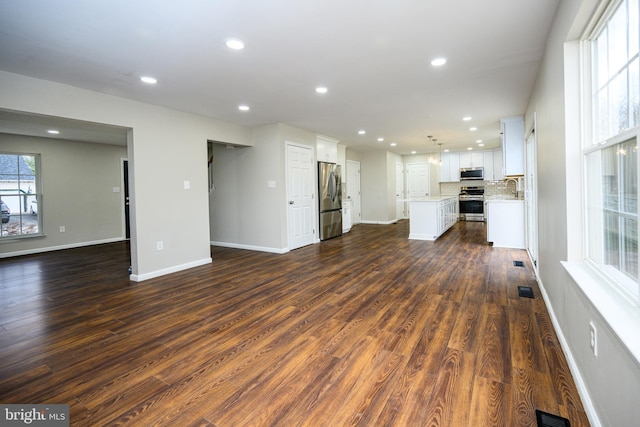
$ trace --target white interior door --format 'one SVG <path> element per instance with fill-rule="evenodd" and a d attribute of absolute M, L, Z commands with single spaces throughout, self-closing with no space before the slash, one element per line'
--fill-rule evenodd
<path fill-rule="evenodd" d="M 429 178 L 430 172 L 430 167 L 429 163 L 409 163 L 406 165 L 407 171 L 407 193 L 408 199 L 418 199 L 427 197 L 429 194 L 430 182 Z"/>
<path fill-rule="evenodd" d="M 353 226 L 354 225 L 361 223 L 361 185 L 360 162 L 356 161 L 348 160 L 346 161 L 347 177 L 346 186 L 347 194 L 347 198 L 351 200 Z"/>
<path fill-rule="evenodd" d="M 535 128 L 527 138 L 526 145 L 525 186 L 525 201 L 527 234 L 527 249 L 535 269 L 537 270 L 538 249 L 537 245 L 538 241 L 538 236 L 537 197 L 537 179 L 536 156 L 536 145 Z"/>
<path fill-rule="evenodd" d="M 397 220 L 400 220 L 406 218 L 405 214 L 404 189 L 404 167 L 402 163 L 396 163 L 396 216 Z"/>
<path fill-rule="evenodd" d="M 287 192 L 288 246 L 292 250 L 315 242 L 316 211 L 315 200 L 315 165 L 312 148 L 287 142 L 286 146 L 287 178 Z"/>

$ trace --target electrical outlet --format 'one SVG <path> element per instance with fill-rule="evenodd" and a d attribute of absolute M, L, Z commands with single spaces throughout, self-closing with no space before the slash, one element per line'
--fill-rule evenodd
<path fill-rule="evenodd" d="M 62 233 L 66 232 L 66 227 L 64 226 L 60 226 L 59 229 L 60 233 Z"/>
<path fill-rule="evenodd" d="M 164 248 L 163 241 L 159 241 L 156 243 L 156 247 L 157 251 L 162 251 Z"/>
<path fill-rule="evenodd" d="M 590 347 L 595 357 L 599 356 L 598 355 L 598 343 L 597 330 L 595 325 L 593 321 L 589 321 L 590 339 Z"/>

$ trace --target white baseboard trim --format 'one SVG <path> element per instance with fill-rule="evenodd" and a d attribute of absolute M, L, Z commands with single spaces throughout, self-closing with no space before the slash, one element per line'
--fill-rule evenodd
<path fill-rule="evenodd" d="M 364 224 L 383 225 L 389 225 L 397 223 L 399 221 L 396 219 L 392 220 L 386 221 L 375 221 L 361 220 L 361 223 Z"/>
<path fill-rule="evenodd" d="M 419 240 L 432 241 L 436 240 L 438 236 L 428 235 L 426 234 L 410 233 L 408 238 L 411 240 Z"/>
<path fill-rule="evenodd" d="M 118 242 L 126 240 L 125 238 L 120 237 L 114 238 L 92 241 L 74 243 L 70 244 L 53 246 L 36 248 L 26 250 L 9 252 L 0 254 L 0 258 L 6 258 L 41 253 L 69 249 L 98 245 L 102 244 Z"/>
<path fill-rule="evenodd" d="M 602 427 L 602 426 L 585 383 L 566 339 L 561 328 L 552 306 L 549 301 L 548 294 L 536 270 L 536 278 L 546 307 L 551 319 L 555 331 L 559 339 L 562 348 L 564 352 L 571 372 L 579 394 L 581 398 L 584 409 L 592 427 Z"/>
<path fill-rule="evenodd" d="M 248 250 L 263 252 L 267 252 L 271 253 L 282 254 L 289 252 L 289 248 L 276 248 L 259 246 L 240 244 L 225 242 L 210 241 L 210 245 L 215 246 L 226 247 L 230 248 Z"/>
<path fill-rule="evenodd" d="M 208 264 L 212 263 L 212 257 L 207 258 L 166 268 L 143 274 L 132 274 L 129 276 L 131 281 L 139 282 L 162 276 L 173 273 Z"/>

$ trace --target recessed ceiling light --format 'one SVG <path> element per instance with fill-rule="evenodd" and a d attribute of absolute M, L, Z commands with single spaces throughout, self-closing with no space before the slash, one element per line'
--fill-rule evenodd
<path fill-rule="evenodd" d="M 414 151 L 411 151 L 411 154 L 416 154 L 416 153 L 415 149 Z"/>
<path fill-rule="evenodd" d="M 445 64 L 446 64 L 447 61 L 446 58 L 440 57 L 441 58 L 436 58 L 431 61 L 431 65 L 434 66 L 441 66 Z"/>
<path fill-rule="evenodd" d="M 390 145 L 390 146 L 394 146 L 394 148 L 397 144 L 394 142 L 393 141 Z"/>
<path fill-rule="evenodd" d="M 384 138 L 382 137 L 380 137 L 376 140 L 379 142 L 383 142 L 384 140 Z"/>
<path fill-rule="evenodd" d="M 485 145 L 484 143 L 481 143 L 477 146 L 482 147 L 486 146 Z"/>
<path fill-rule="evenodd" d="M 327 87 L 321 86 L 317 87 L 316 87 L 315 91 L 320 94 L 328 93 L 326 92 L 328 91 Z"/>
<path fill-rule="evenodd" d="M 451 150 L 447 149 L 442 150 L 445 152 L 449 152 Z"/>
<path fill-rule="evenodd" d="M 228 39 L 225 41 L 225 45 L 229 48 L 235 50 L 240 50 L 244 49 L 245 45 L 241 40 L 235 39 Z"/>
<path fill-rule="evenodd" d="M 140 77 L 140 79 L 143 83 L 150 84 L 155 84 L 157 83 L 157 79 L 154 78 L 149 76 L 144 76 Z"/>
<path fill-rule="evenodd" d="M 471 131 L 475 131 L 479 128 L 475 127 L 472 127 L 468 129 Z"/>
<path fill-rule="evenodd" d="M 472 117 L 468 116 L 464 116 L 462 120 L 464 121 L 468 121 L 472 120 Z"/>
<path fill-rule="evenodd" d="M 54 129 L 51 129 L 47 131 L 50 134 L 57 134 L 61 133 L 59 131 Z"/>
<path fill-rule="evenodd" d="M 467 150 L 469 151 L 473 150 L 473 147 L 468 147 Z"/>
<path fill-rule="evenodd" d="M 238 108 L 239 110 L 244 111 L 249 111 L 250 107 L 246 105 L 240 105 Z"/>
<path fill-rule="evenodd" d="M 359 130 L 358 133 L 359 135 L 363 135 L 367 133 L 366 132 L 365 130 Z"/>
<path fill-rule="evenodd" d="M 484 141 L 480 139 L 479 139 L 475 141 L 477 142 L 475 143 L 481 143 Z"/>

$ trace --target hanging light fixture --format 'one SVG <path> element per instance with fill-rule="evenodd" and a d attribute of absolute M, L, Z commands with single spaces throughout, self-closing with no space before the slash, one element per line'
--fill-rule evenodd
<path fill-rule="evenodd" d="M 436 148 L 435 147 L 434 142 L 435 140 L 432 135 L 428 135 L 427 137 L 429 140 L 429 148 L 428 146 L 429 154 L 429 162 L 433 164 L 433 160 L 432 147 Z"/>
<path fill-rule="evenodd" d="M 437 140 L 438 142 L 437 138 L 434 138 L 433 140 L 434 146 L 435 149 L 435 145 L 438 145 Z M 436 160 L 436 164 L 441 164 L 440 156 L 439 155 L 437 162 Z M 437 151 L 436 149 L 436 153 L 437 155 Z M 441 142 L 440 145 L 442 144 Z"/>

